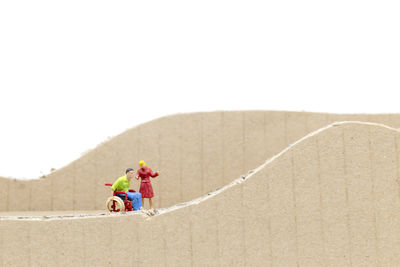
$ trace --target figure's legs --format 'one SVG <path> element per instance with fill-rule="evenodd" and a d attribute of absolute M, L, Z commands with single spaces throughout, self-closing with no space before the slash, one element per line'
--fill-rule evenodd
<path fill-rule="evenodd" d="M 152 198 L 149 198 L 150 211 L 151 209 L 152 211 L 154 207 L 153 206 L 153 202 Z"/>
<path fill-rule="evenodd" d="M 143 201 L 142 200 L 142 205 L 140 205 L 141 194 L 139 193 L 128 192 L 127 195 L 128 193 L 128 200 L 132 201 L 132 208 L 133 206 L 134 210 L 136 210 L 140 209 L 143 205 Z"/>
<path fill-rule="evenodd" d="M 130 192 L 127 192 L 127 194 L 128 200 L 132 201 L 134 198 L 134 193 Z"/>
<path fill-rule="evenodd" d="M 144 210 L 144 198 L 142 198 L 142 206 Z"/>

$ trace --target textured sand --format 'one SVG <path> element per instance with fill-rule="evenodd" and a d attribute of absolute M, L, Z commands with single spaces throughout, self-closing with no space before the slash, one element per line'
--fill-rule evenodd
<path fill-rule="evenodd" d="M 360 122 L 340 122 L 323 127 L 289 145 L 248 173 L 215 190 L 186 202 L 159 209 L 157 215 L 138 212 L 114 215 L 110 216 L 104 213 L 76 214 L 66 213 L 61 216 L 51 213 L 25 213 L 41 215 L 33 218 L 5 217 L 0 221 L 1 245 L 0 261 L 5 266 L 52 266 L 56 265 L 101 266 L 111 266 L 115 258 L 119 259 L 117 264 L 133 266 L 311 266 L 400 266 L 400 193 L 400 132 L 396 129 L 379 124 Z M 132 249 L 124 249 L 120 244 L 125 241 L 132 245 Z M 235 169 L 239 166 L 223 162 Z"/>

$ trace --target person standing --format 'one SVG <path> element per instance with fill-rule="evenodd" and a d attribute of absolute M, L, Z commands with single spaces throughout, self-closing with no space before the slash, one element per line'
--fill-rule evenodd
<path fill-rule="evenodd" d="M 136 179 L 142 178 L 141 179 L 140 189 L 139 191 L 142 195 L 142 205 L 144 208 L 144 199 L 148 197 L 149 201 L 150 210 L 154 209 L 152 197 L 153 199 L 154 195 L 154 194 L 152 186 L 150 179 L 150 177 L 154 178 L 158 176 L 159 172 L 158 171 L 154 173 L 153 172 L 146 164 L 142 159 L 139 163 L 140 168 L 137 172 Z"/>

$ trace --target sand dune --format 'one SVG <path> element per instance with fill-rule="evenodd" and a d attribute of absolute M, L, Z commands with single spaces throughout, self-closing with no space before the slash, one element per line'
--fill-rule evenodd
<path fill-rule="evenodd" d="M 271 111 L 232 111 L 230 112 L 216 112 L 181 114 L 163 117 L 135 127 L 105 142 L 72 163 L 50 174 L 43 179 L 27 181 L 23 180 L 0 178 L 0 187 L 6 193 L 0 194 L 0 211 L 41 211 L 104 210 L 104 200 L 109 196 L 109 189 L 103 185 L 107 182 L 112 182 L 123 173 L 127 166 L 137 168 L 139 160 L 144 159 L 153 169 L 162 171 L 162 176 L 152 181 L 156 195 L 155 200 L 157 207 L 167 207 L 196 198 L 222 187 L 249 170 L 254 169 L 289 145 L 310 133 L 335 121 L 351 120 L 376 122 L 400 129 L 400 114 L 332 114 L 297 112 Z M 137 190 L 139 185 L 136 181 L 133 186 Z"/>
<path fill-rule="evenodd" d="M 140 212 L 101 217 L 30 219 L 2 218 L 0 223 L 1 237 L 0 261 L 5 266 L 49 266 L 53 265 L 106 266 L 121 264 L 132 266 L 310 266 L 400 266 L 400 213 L 399 158 L 400 132 L 396 129 L 374 123 L 354 122 L 339 122 L 322 128 L 302 138 L 267 160 L 247 175 L 240 177 L 218 190 L 191 201 L 160 210 L 159 215 L 147 216 Z"/>

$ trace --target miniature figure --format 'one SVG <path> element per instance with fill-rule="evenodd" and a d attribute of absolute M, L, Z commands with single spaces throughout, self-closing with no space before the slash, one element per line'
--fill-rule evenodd
<path fill-rule="evenodd" d="M 122 191 L 121 193 L 125 192 L 126 193 L 128 200 L 132 201 L 132 205 L 136 211 L 142 207 L 142 202 L 140 202 L 141 196 L 141 194 L 136 192 L 133 190 L 129 190 L 130 184 L 131 179 L 134 177 L 134 169 L 130 168 L 126 169 L 126 175 L 119 177 L 114 183 L 111 187 L 113 197 L 115 191 Z M 120 194 L 117 194 L 118 197 L 125 198 L 125 193 L 124 195 Z"/>
<path fill-rule="evenodd" d="M 139 192 L 142 194 L 142 205 L 144 208 L 144 198 L 148 198 L 149 200 L 150 210 L 154 210 L 153 202 L 152 197 L 153 199 L 154 194 L 150 179 L 150 177 L 154 178 L 158 176 L 160 172 L 156 171 L 158 172 L 153 173 L 153 172 L 146 164 L 142 159 L 139 163 L 140 168 L 137 172 L 136 179 L 142 178 L 141 179 L 141 183 Z"/>

